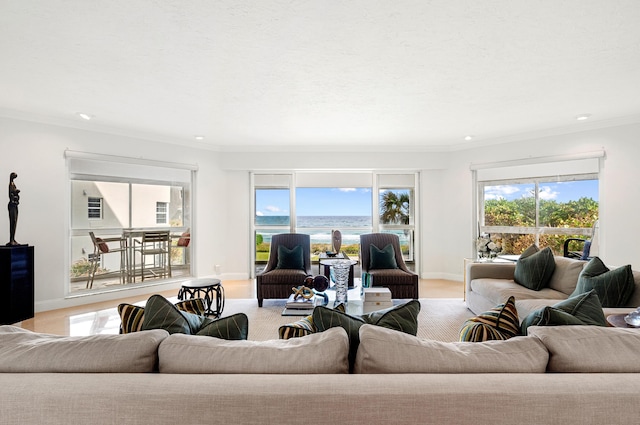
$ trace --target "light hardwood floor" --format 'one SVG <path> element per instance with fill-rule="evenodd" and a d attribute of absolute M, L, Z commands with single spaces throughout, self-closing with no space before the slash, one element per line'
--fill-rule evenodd
<path fill-rule="evenodd" d="M 34 318 L 21 322 L 15 325 L 37 332 L 48 333 L 60 335 L 84 335 L 102 333 L 104 329 L 116 330 L 119 323 L 119 318 L 114 312 L 115 307 L 121 303 L 144 303 L 147 297 L 142 296 L 126 297 L 116 300 L 94 303 L 81 306 L 36 313 Z M 421 298 L 463 298 L 463 282 L 434 279 L 421 279 L 419 283 L 419 293 Z M 255 280 L 228 280 L 222 282 L 225 289 L 225 295 L 227 299 L 247 299 L 256 298 L 255 287 Z M 166 297 L 176 297 L 176 290 L 159 292 Z"/>

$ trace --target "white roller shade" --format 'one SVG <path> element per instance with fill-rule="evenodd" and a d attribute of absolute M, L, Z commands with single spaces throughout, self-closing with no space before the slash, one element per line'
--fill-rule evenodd
<path fill-rule="evenodd" d="M 565 157 L 533 158 L 524 160 L 510 161 L 498 163 L 482 164 L 472 165 L 471 169 L 477 171 L 477 181 L 484 181 L 503 180 L 524 178 L 547 177 L 566 175 L 583 174 L 591 174 L 598 173 L 600 169 L 600 158 L 604 157 L 604 152 L 596 152 L 598 153 L 585 154 L 584 157 Z"/>
<path fill-rule="evenodd" d="M 262 188 L 289 188 L 291 183 L 291 174 L 254 174 L 254 186 Z"/>
<path fill-rule="evenodd" d="M 65 155 L 68 161 L 69 172 L 73 175 L 100 176 L 107 176 L 111 178 L 163 181 L 167 182 L 186 183 L 191 182 L 191 172 L 198 169 L 195 165 L 145 160 L 131 158 L 67 151 Z"/>
<path fill-rule="evenodd" d="M 373 173 L 334 173 L 300 172 L 296 174 L 296 187 L 334 187 L 338 188 L 353 187 L 373 187 Z"/>
<path fill-rule="evenodd" d="M 409 188 L 415 186 L 415 174 L 379 174 L 378 177 L 379 186 L 386 188 Z"/>

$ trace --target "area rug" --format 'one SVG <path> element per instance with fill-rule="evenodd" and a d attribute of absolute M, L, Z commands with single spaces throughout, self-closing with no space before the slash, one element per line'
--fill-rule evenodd
<path fill-rule="evenodd" d="M 460 328 L 465 320 L 475 315 L 466 306 L 465 302 L 461 299 L 420 299 L 421 309 L 418 318 L 419 327 L 417 336 L 421 338 L 449 342 L 458 341 Z M 293 322 L 302 318 L 293 316 L 281 316 L 285 300 L 265 300 L 262 308 L 257 307 L 257 299 L 227 299 L 222 317 L 241 312 L 245 313 L 249 320 L 249 329 L 248 340 L 266 340 L 278 338 L 278 329 L 281 325 Z"/>

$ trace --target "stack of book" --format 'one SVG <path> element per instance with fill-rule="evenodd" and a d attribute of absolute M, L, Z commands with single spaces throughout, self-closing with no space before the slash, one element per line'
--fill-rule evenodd
<path fill-rule="evenodd" d="M 393 302 L 391 297 L 391 293 L 389 289 L 385 287 L 372 287 L 370 288 L 364 288 L 363 291 L 364 295 L 363 306 L 363 312 L 366 313 L 374 311 L 388 308 L 393 307 Z"/>
<path fill-rule="evenodd" d="M 313 297 L 309 299 L 300 296 L 296 298 L 294 294 L 291 294 L 286 303 L 283 315 L 307 315 L 311 313 L 316 305 L 317 297 Z"/>

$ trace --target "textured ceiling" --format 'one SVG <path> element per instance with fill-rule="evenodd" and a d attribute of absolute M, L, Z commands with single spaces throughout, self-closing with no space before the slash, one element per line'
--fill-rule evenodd
<path fill-rule="evenodd" d="M 216 149 L 301 149 L 318 146 L 383 147 L 446 150 L 547 131 L 571 131 L 592 125 L 640 120 L 640 1 L 602 0 L 481 1 L 271 0 L 121 0 L 99 1 L 75 0 L 0 0 L 0 115 L 138 136 L 181 144 L 198 144 Z M 575 122 L 575 115 L 592 113 L 589 123 Z M 82 123 L 77 111 L 95 115 L 91 121 Z M 203 142 L 195 142 L 193 135 L 205 135 Z M 468 134 L 476 136 L 470 142 L 463 139 Z"/>

